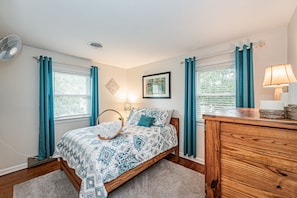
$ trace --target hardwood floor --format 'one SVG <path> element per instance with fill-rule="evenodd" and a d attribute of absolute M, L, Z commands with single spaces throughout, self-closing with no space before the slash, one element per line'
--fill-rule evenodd
<path fill-rule="evenodd" d="M 12 198 L 13 196 L 13 186 L 16 184 L 24 182 L 33 178 L 36 177 L 43 175 L 56 170 L 60 169 L 60 166 L 58 161 L 52 161 L 45 164 L 35 167 L 28 169 L 21 170 L 16 172 L 5 175 L 0 177 L 0 198 Z M 176 159 L 178 158 L 174 155 L 172 154 L 168 156 L 167 155 L 166 159 L 196 171 L 201 173 L 204 174 L 205 170 L 204 165 L 199 164 L 189 160 L 182 158 Z"/>
<path fill-rule="evenodd" d="M 0 198 L 12 198 L 13 196 L 13 187 L 14 185 L 31 179 L 48 173 L 53 171 L 56 170 L 60 169 L 60 165 L 59 165 L 58 161 L 52 161 L 45 164 L 35 167 L 33 167 L 29 169 L 25 169 L 12 173 L 5 175 L 0 177 Z"/>
<path fill-rule="evenodd" d="M 187 159 L 183 158 L 180 157 L 178 161 L 178 158 L 173 154 L 168 155 L 165 159 L 166 159 L 176 163 L 193 170 L 198 172 L 202 174 L 205 174 L 205 166 L 201 164 L 197 163 Z"/>

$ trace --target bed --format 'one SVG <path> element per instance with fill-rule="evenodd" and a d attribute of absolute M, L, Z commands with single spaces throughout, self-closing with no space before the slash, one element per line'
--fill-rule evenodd
<path fill-rule="evenodd" d="M 97 136 L 97 132 L 110 127 L 115 122 L 103 124 L 93 127 L 88 127 L 67 132 L 60 140 L 57 145 L 54 157 L 59 157 L 61 168 L 69 178 L 76 189 L 80 193 L 80 197 L 107 197 L 108 193 L 112 191 L 127 181 L 173 152 L 179 157 L 179 148 L 178 144 L 179 130 L 179 119 L 171 117 L 170 112 L 166 111 L 142 109 L 138 109 L 132 112 L 120 135 L 111 140 L 100 140 Z M 146 127 L 137 125 L 143 115 L 148 115 L 155 118 L 152 126 Z"/>

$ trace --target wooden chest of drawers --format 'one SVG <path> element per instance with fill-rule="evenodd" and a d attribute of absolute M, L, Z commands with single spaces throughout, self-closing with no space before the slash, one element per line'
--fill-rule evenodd
<path fill-rule="evenodd" d="M 213 197 L 297 197 L 297 121 L 291 120 L 261 119 L 259 116 L 258 109 L 238 109 L 218 112 L 202 116 L 205 120 L 205 166 L 206 172 L 205 176 L 206 188 L 206 197 Z"/>

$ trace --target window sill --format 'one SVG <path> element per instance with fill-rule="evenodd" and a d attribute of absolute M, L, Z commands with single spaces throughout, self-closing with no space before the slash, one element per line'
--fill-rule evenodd
<path fill-rule="evenodd" d="M 56 124 L 65 123 L 71 122 L 84 121 L 88 121 L 90 120 L 90 116 L 82 116 L 78 117 L 68 117 L 60 118 L 56 118 L 55 121 Z"/>
<path fill-rule="evenodd" d="M 204 123 L 204 119 L 200 118 L 202 119 L 198 118 L 200 119 L 196 119 L 196 123 L 198 124 L 201 123 L 199 124 L 203 123 L 202 124 Z"/>

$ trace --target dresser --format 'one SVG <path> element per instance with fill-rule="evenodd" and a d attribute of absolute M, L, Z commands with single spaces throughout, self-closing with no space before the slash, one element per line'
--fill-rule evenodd
<path fill-rule="evenodd" d="M 297 120 L 291 120 L 265 119 L 259 118 L 259 109 L 242 109 L 219 111 L 203 115 L 205 122 L 205 183 L 206 197 L 268 197 L 297 197 Z"/>

